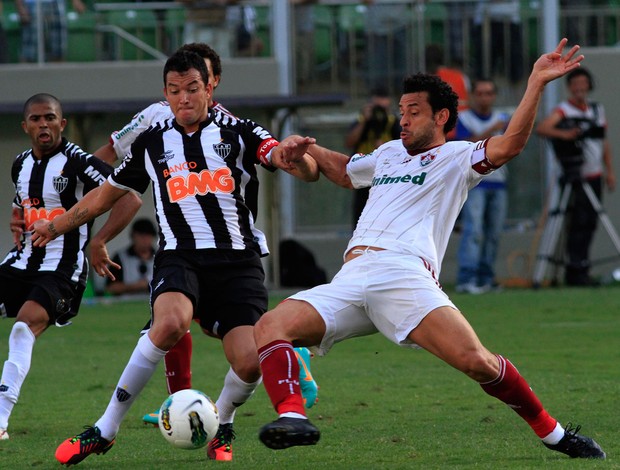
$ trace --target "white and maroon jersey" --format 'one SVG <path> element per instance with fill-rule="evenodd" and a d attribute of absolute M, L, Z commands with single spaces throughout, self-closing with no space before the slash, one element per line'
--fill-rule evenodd
<path fill-rule="evenodd" d="M 486 141 L 475 142 L 453 141 L 412 156 L 407 151 L 400 140 L 394 140 L 383 145 L 370 154 L 365 155 L 357 154 L 352 157 L 347 166 L 347 172 L 355 188 L 370 187 L 369 197 L 346 251 L 355 246 L 374 246 L 423 258 L 438 279 L 442 261 L 454 224 L 471 188 L 478 184 L 483 176 L 494 169 L 486 157 Z"/>
<path fill-rule="evenodd" d="M 167 101 L 161 101 L 152 104 L 135 115 L 129 123 L 124 126 L 121 130 L 115 131 L 110 135 L 110 141 L 115 151 L 116 155 L 121 158 L 129 153 L 131 145 L 140 134 L 148 128 L 158 122 L 173 118 L 173 114 Z M 213 102 L 212 108 L 217 111 L 226 115 L 233 116 L 231 112 L 218 102 Z"/>
<path fill-rule="evenodd" d="M 31 149 L 18 155 L 13 163 L 11 176 L 15 187 L 14 206 L 23 210 L 26 229 L 39 218 L 46 218 L 51 221 L 57 216 L 66 212 L 88 192 L 102 184 L 112 172 L 112 167 L 63 138 L 62 143 L 55 154 L 37 161 Z M 89 240 L 90 225 L 83 225 L 51 241 L 44 247 L 32 247 L 31 232 L 26 232 L 21 251 L 16 248 L 12 249 L 2 263 L 3 268 L 8 266 L 34 274 L 43 271 L 54 271 L 74 281 L 84 283 L 88 272 L 88 265 L 84 250 Z"/>
<path fill-rule="evenodd" d="M 576 121 L 585 133 L 593 127 L 606 129 L 607 124 L 604 107 L 599 103 L 588 102 L 585 110 L 574 105 L 569 101 L 565 101 L 560 103 L 556 109 L 564 119 L 571 119 Z M 581 176 L 585 178 L 599 176 L 603 173 L 604 165 L 604 144 L 605 138 L 602 134 L 600 137 L 595 138 L 587 136 L 580 141 L 582 151 L 583 149 L 584 162 L 581 167 Z"/>
<path fill-rule="evenodd" d="M 259 183 L 255 166 L 261 164 L 270 170 L 268 155 L 278 143 L 268 131 L 250 120 L 243 120 L 210 110 L 207 120 L 201 123 L 199 130 L 189 135 L 172 119 L 159 122 L 142 133 L 131 146 L 131 150 L 108 180 L 116 187 L 145 193 L 151 181 L 157 219 L 160 229 L 160 250 L 217 248 L 222 249 L 252 249 L 262 255 L 269 254 L 265 237 L 254 225 L 257 215 L 258 191 Z"/>

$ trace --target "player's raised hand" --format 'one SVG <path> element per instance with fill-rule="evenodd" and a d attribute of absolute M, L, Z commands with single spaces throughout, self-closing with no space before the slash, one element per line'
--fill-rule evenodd
<path fill-rule="evenodd" d="M 572 46 L 566 54 L 562 53 L 568 42 L 568 38 L 563 38 L 553 52 L 543 54 L 534 64 L 530 79 L 540 80 L 543 85 L 551 81 L 563 76 L 572 70 L 580 66 L 580 62 L 585 58 L 583 54 L 576 55 L 580 48 L 579 44 Z"/>

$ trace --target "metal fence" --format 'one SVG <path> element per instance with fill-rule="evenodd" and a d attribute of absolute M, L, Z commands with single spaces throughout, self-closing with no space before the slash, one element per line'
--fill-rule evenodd
<path fill-rule="evenodd" d="M 445 64 L 458 64 L 469 77 L 489 76 L 517 87 L 541 51 L 543 10 L 541 0 L 471 1 L 449 0 L 435 1 L 377 1 L 368 5 L 347 0 L 324 0 L 306 7 L 292 6 L 291 47 L 297 93 L 324 91 L 342 91 L 354 98 L 366 96 L 369 88 L 377 81 L 382 81 L 397 95 L 401 74 L 425 70 L 425 49 L 428 44 L 443 46 Z M 93 2 L 86 13 L 67 12 L 68 43 L 67 61 L 126 60 L 162 59 L 184 42 L 189 11 L 180 2 Z M 620 8 L 614 0 L 594 6 L 568 6 L 560 8 L 559 33 L 584 46 L 615 46 L 620 40 Z M 232 32 L 241 31 L 240 20 L 260 47 L 241 50 L 235 34 L 231 35 L 230 56 L 272 55 L 274 50 L 271 8 L 271 0 L 242 2 L 252 13 L 227 14 L 227 28 Z M 6 33 L 9 61 L 18 62 L 20 43 L 20 25 L 14 2 L 4 1 L 2 24 Z M 583 2 L 563 0 L 566 4 L 577 5 Z"/>

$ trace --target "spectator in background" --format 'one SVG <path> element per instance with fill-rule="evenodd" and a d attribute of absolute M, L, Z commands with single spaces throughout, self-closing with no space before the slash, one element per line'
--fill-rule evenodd
<path fill-rule="evenodd" d="M 311 81 L 313 77 L 315 61 L 315 28 L 314 5 L 318 0 L 292 0 L 293 6 L 293 16 L 295 20 L 295 51 L 297 83 L 303 85 Z"/>
<path fill-rule="evenodd" d="M 494 0 L 492 1 L 479 1 L 475 9 L 473 33 L 473 50 L 475 57 L 476 76 L 493 75 L 507 71 L 507 78 L 513 83 L 519 82 L 523 75 L 523 47 L 519 0 Z M 485 70 L 484 63 L 485 44 L 490 44 L 489 53 L 489 60 L 490 70 Z M 490 33 L 487 38 L 484 33 L 487 20 L 490 29 Z M 509 27 L 507 44 L 506 40 L 505 27 Z"/>
<path fill-rule="evenodd" d="M 51 62 L 57 62 L 65 60 L 67 52 L 67 27 L 65 5 L 64 0 L 16 0 L 16 5 L 21 24 L 21 41 L 20 62 L 36 62 L 40 59 Z M 44 58 L 38 58 L 38 45 L 39 25 L 43 26 Z M 73 9 L 78 13 L 86 12 L 86 7 L 82 0 L 72 0 Z M 41 21 L 38 21 L 37 11 L 40 7 Z"/>
<path fill-rule="evenodd" d="M 506 167 L 502 166 L 491 174 L 483 178 L 478 186 L 470 190 L 461 212 L 462 233 L 458 253 L 457 293 L 482 294 L 498 287 L 495 276 L 495 264 L 499 240 L 506 216 L 507 206 Z M 470 108 L 458 114 L 456 129 L 456 140 L 482 141 L 496 135 L 501 135 L 505 130 L 510 118 L 508 114 L 494 109 L 497 92 L 496 84 L 489 78 L 474 80 L 472 91 Z"/>
<path fill-rule="evenodd" d="M 450 67 L 445 65 L 444 52 L 442 47 L 437 44 L 429 44 L 425 50 L 425 58 L 426 72 L 432 75 L 437 75 L 445 82 L 449 84 L 458 97 L 458 113 L 468 108 L 469 104 L 469 99 L 470 81 L 466 74 L 462 71 L 461 67 L 455 65 Z"/>
<path fill-rule="evenodd" d="M 260 56 L 264 48 L 264 44 L 257 34 L 257 27 L 256 23 L 257 17 L 257 13 L 255 7 L 246 4 L 242 6 L 233 6 L 228 8 L 227 15 L 227 23 L 232 26 L 235 32 L 233 52 L 233 55 L 237 57 L 253 57 Z"/>
<path fill-rule="evenodd" d="M 596 227 L 598 215 L 584 190 L 584 182 L 590 186 L 599 200 L 602 196 L 604 181 L 611 192 L 615 189 L 616 179 L 612 162 L 612 151 L 606 134 L 607 122 L 603 105 L 589 100 L 589 95 L 593 87 L 593 77 L 587 69 L 581 68 L 573 71 L 566 76 L 566 83 L 568 90 L 568 100 L 561 102 L 554 111 L 537 126 L 536 131 L 539 135 L 551 139 L 554 146 L 555 154 L 563 168 L 565 183 L 572 185 L 571 200 L 567 209 L 568 222 L 566 246 L 567 264 L 565 272 L 565 283 L 569 286 L 588 286 L 598 283 L 589 275 L 590 263 L 589 251 Z"/>
<path fill-rule="evenodd" d="M 393 110 L 392 99 L 385 87 L 377 87 L 371 91 L 369 100 L 362 109 L 357 119 L 350 128 L 345 139 L 345 146 L 350 149 L 352 154 L 368 154 L 384 143 L 399 138 L 401 129 L 398 117 Z M 368 198 L 370 188 L 363 188 L 354 190 L 353 201 L 353 227 L 355 227 Z"/>
<path fill-rule="evenodd" d="M 380 0 L 364 0 L 363 2 L 366 6 L 365 22 L 366 40 L 366 58 L 368 62 L 367 72 L 369 88 L 380 86 L 387 87 L 389 92 L 400 91 L 402 78 L 405 74 L 407 42 L 407 27 L 412 18 L 407 3 L 390 3 Z"/>
<path fill-rule="evenodd" d="M 115 279 L 108 278 L 107 291 L 113 295 L 134 294 L 147 294 L 149 290 L 149 283 L 152 278 L 155 250 L 155 245 L 157 233 L 154 224 L 147 218 L 134 220 L 131 230 L 131 245 L 116 253 L 111 260 L 121 268 L 110 267 L 110 271 Z"/>
<path fill-rule="evenodd" d="M 186 8 L 186 20 L 184 34 L 184 43 L 204 43 L 208 44 L 217 51 L 220 57 L 225 58 L 232 58 L 233 46 L 236 40 L 236 28 L 228 22 L 228 8 L 237 3 L 237 0 L 179 0 Z"/>

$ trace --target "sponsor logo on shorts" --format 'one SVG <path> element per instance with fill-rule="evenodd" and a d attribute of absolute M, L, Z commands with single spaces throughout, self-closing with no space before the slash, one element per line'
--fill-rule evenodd
<path fill-rule="evenodd" d="M 372 184 L 373 188 L 375 186 L 388 184 L 407 183 L 418 185 L 422 185 L 424 181 L 427 174 L 428 173 L 424 172 L 418 175 L 410 175 L 408 174 L 400 176 L 396 176 L 392 177 L 387 175 L 383 175 L 382 177 L 373 178 Z"/>
<path fill-rule="evenodd" d="M 2 384 L 1 386 L 0 384 L 0 393 L 5 392 L 7 392 L 9 389 L 10 388 L 6 385 Z"/>

